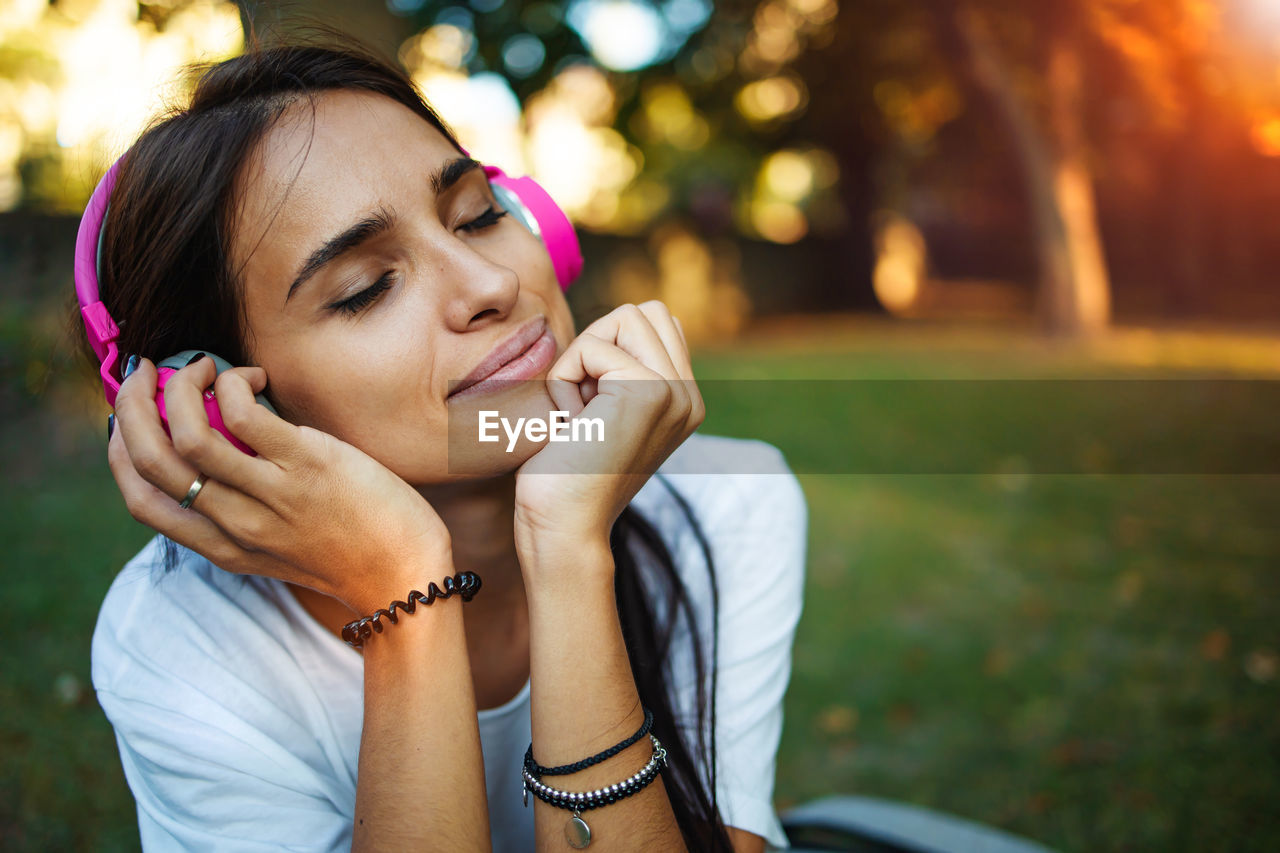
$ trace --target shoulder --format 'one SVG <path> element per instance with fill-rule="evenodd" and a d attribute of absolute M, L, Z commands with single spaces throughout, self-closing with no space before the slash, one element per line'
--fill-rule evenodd
<path fill-rule="evenodd" d="M 198 657 L 212 657 L 222 653 L 218 638 L 197 627 L 222 621 L 228 604 L 244 597 L 248 590 L 235 590 L 232 585 L 243 585 L 244 579 L 214 575 L 217 570 L 207 561 L 186 549 L 177 550 L 177 563 L 166 571 L 162 538 L 156 536 L 124 566 L 111 585 L 100 608 L 92 642 L 92 675 L 95 687 L 101 690 L 126 691 L 149 671 L 178 670 L 192 666 Z"/>
<path fill-rule="evenodd" d="M 199 557 L 184 550 L 178 551 L 178 563 L 168 572 L 165 568 L 164 541 L 157 535 L 126 564 L 113 581 L 100 607 L 91 645 L 92 677 L 96 689 L 116 690 L 135 678 L 134 669 L 149 662 L 162 662 L 166 655 L 176 651 L 173 633 L 183 614 L 198 606 L 208 596 L 209 580 Z"/>
<path fill-rule="evenodd" d="M 749 475 L 794 477 L 782 453 L 777 447 L 761 440 L 712 435 L 695 432 L 678 447 L 659 468 L 659 472 L 669 475 L 723 475 L 736 476 Z"/>
<path fill-rule="evenodd" d="M 694 521 L 706 537 L 721 581 L 728 572 L 734 581 L 781 582 L 797 588 L 802 576 L 808 513 L 804 491 L 779 449 L 764 441 L 694 434 L 671 455 L 635 498 L 634 506 L 662 532 L 669 546 L 681 547 L 691 535 Z"/>
<path fill-rule="evenodd" d="M 319 659 L 307 626 L 280 596 L 290 595 L 279 582 L 227 573 L 192 552 L 180 549 L 176 566 L 166 571 L 159 536 L 122 569 L 104 599 L 92 640 L 92 678 L 98 701 L 114 729 L 125 776 L 136 800 L 144 844 L 177 849 L 266 849 L 296 842 L 297 824 L 280 818 L 282 812 L 303 816 L 317 838 L 333 840 L 341 848 L 349 830 L 337 805 L 354 800 L 354 761 L 346 768 L 344 730 L 330 720 L 319 679 L 360 683 L 339 658 Z"/>
<path fill-rule="evenodd" d="M 716 601 L 722 657 L 738 653 L 749 656 L 765 642 L 781 657 L 789 657 L 792 638 L 801 615 L 807 547 L 808 513 L 804 492 L 780 450 L 766 442 L 695 434 L 676 451 L 639 493 L 632 505 L 657 529 L 671 553 L 681 580 L 697 608 L 708 615 L 712 599 Z"/>
<path fill-rule="evenodd" d="M 678 485 L 682 494 L 701 509 L 712 514 L 736 513 L 762 502 L 774 508 L 788 507 L 793 515 L 805 512 L 805 499 L 800 484 L 778 448 L 764 441 L 694 433 L 688 438 L 662 465 L 637 496 L 638 501 L 648 507 L 661 500 L 661 478 Z"/>
<path fill-rule="evenodd" d="M 175 565 L 165 570 L 163 540 L 157 536 L 123 567 L 103 599 L 90 648 L 92 681 L 97 691 L 138 712 L 148 709 L 236 727 L 234 721 L 258 714 L 264 717 L 290 709 L 292 688 L 302 675 L 299 650 L 309 640 L 303 625 L 281 599 L 289 594 L 279 582 L 225 572 L 194 552 L 179 547 Z"/>

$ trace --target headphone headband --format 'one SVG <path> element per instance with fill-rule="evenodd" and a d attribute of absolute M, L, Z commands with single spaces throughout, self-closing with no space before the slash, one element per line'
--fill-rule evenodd
<path fill-rule="evenodd" d="M 74 258 L 75 287 L 89 343 L 101 363 L 100 373 L 108 403 L 113 405 L 120 386 L 115 369 L 118 358 L 116 340 L 120 331 L 100 299 L 99 272 L 102 233 L 111 192 L 114 187 L 120 166 L 126 155 L 122 155 L 107 171 L 100 180 L 87 205 L 78 230 Z"/>

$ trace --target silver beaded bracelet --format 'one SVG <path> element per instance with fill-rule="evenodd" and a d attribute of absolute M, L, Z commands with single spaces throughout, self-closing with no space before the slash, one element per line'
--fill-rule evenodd
<path fill-rule="evenodd" d="M 591 829 L 581 816 L 581 812 L 611 804 L 630 796 L 645 788 L 659 775 L 667 760 L 667 753 L 655 736 L 649 734 L 654 751 L 647 764 L 633 775 L 624 781 L 588 792 L 571 792 L 559 790 L 545 785 L 526 768 L 522 772 L 522 797 L 526 808 L 530 792 L 548 804 L 571 811 L 573 815 L 565 826 L 566 840 L 573 849 L 584 849 L 591 843 Z"/>

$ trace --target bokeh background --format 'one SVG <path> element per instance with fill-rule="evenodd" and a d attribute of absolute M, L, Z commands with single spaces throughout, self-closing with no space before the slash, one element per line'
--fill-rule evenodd
<path fill-rule="evenodd" d="M 497 0 L 241 3 L 206 0 L 0 0 L 0 533 L 3 537 L 0 668 L 0 848 L 18 850 L 136 848 L 133 804 L 89 682 L 88 640 L 107 584 L 148 535 L 125 511 L 104 464 L 104 405 L 76 363 L 66 326 L 77 215 L 101 173 L 165 104 L 182 100 L 182 66 L 236 55 L 250 31 L 288 33 L 318 22 L 336 25 L 403 64 L 475 157 L 539 179 L 580 226 L 588 266 L 570 295 L 580 326 L 619 303 L 662 298 L 683 321 L 708 390 L 708 433 L 768 437 L 797 460 L 811 510 L 806 614 L 798 637 L 776 788 L 779 809 L 829 793 L 858 793 L 922 804 L 1022 834 L 1061 850 L 1280 850 L 1280 457 L 1266 456 L 1278 412 L 1236 392 L 1226 406 L 1212 388 L 1271 388 L 1280 368 L 1280 8 L 1276 0 Z M 1019 451 L 1043 435 L 1044 396 L 995 390 L 1008 378 L 1051 384 L 1121 379 L 1199 389 L 1187 408 L 1118 417 L 1131 442 L 1155 440 L 1189 462 L 1169 472 L 1127 469 L 1088 435 L 1107 410 L 1079 417 L 1081 438 L 1052 465 Z M 805 397 L 805 429 L 788 435 L 767 402 L 742 391 L 754 381 L 831 380 Z M 968 451 L 1000 427 L 994 461 L 956 466 L 919 460 L 988 458 Z M 864 474 L 846 456 L 871 445 L 880 456 Z M 887 388 L 850 408 L 848 389 Z M 965 392 L 938 408 L 939 382 Z"/>

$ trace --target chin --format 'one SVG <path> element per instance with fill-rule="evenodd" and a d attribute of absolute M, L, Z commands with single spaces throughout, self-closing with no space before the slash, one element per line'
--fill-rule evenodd
<path fill-rule="evenodd" d="M 518 425 L 536 420 L 547 422 L 556 406 L 547 391 L 544 378 L 513 383 L 501 391 L 462 397 L 450 403 L 447 452 L 447 473 L 450 481 L 500 476 L 515 471 L 546 444 L 546 439 L 530 439 Z"/>
<path fill-rule="evenodd" d="M 461 452 L 450 455 L 448 462 L 448 472 L 446 482 L 456 483 L 497 478 L 514 473 L 540 449 L 540 445 L 520 442 L 508 453 L 505 443 L 498 449 L 487 448 L 473 452 Z"/>

